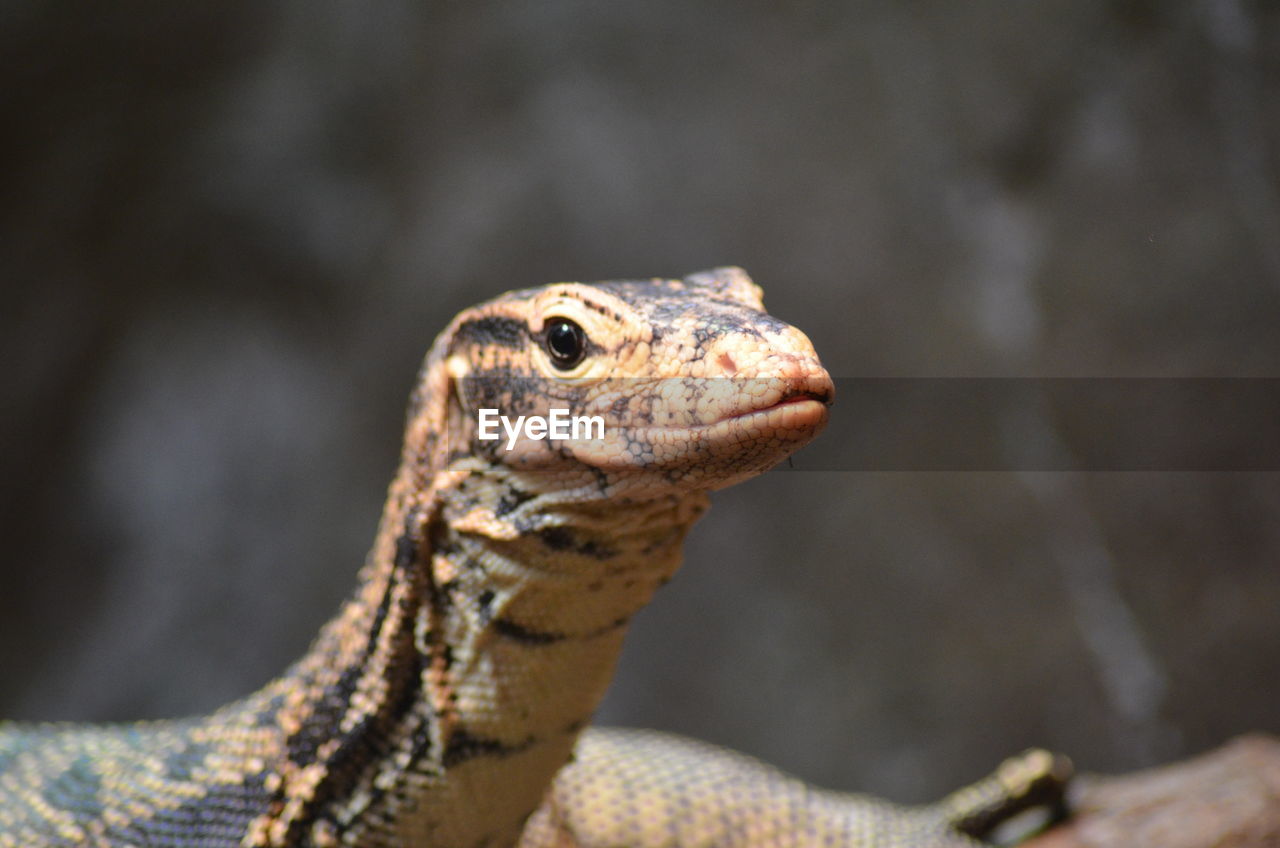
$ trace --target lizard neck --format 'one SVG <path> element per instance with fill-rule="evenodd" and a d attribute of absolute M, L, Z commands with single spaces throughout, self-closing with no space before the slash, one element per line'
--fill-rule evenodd
<path fill-rule="evenodd" d="M 308 653 L 283 676 L 246 701 L 214 717 L 217 724 L 262 724 L 267 717 L 279 733 L 279 763 L 266 787 L 277 799 L 255 825 L 263 844 L 286 844 L 306 833 L 318 844 L 361 841 L 372 832 L 397 834 L 409 844 L 512 844 L 608 686 L 629 620 L 679 567 L 683 537 L 707 506 L 706 493 L 692 492 L 641 500 L 612 496 L 585 476 L 581 486 L 537 494 L 542 479 L 468 461 L 435 476 L 426 498 L 411 468 L 401 470 L 391 492 L 378 535 L 354 595 L 321 633 Z"/>

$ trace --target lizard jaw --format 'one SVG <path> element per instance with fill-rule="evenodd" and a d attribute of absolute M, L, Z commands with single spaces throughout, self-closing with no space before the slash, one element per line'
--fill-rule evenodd
<path fill-rule="evenodd" d="M 776 377 L 764 379 L 742 392 L 735 392 L 720 414 L 710 421 L 614 429 L 603 444 L 578 443 L 572 450 L 583 461 L 609 473 L 652 473 L 664 488 L 717 490 L 762 473 L 787 458 L 819 434 L 828 421 L 830 405 L 834 391 L 830 377 L 819 365 L 792 379 Z"/>

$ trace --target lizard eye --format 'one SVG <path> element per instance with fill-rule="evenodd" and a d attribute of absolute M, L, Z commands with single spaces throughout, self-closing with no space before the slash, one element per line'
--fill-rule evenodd
<path fill-rule="evenodd" d="M 548 323 L 545 335 L 545 346 L 554 366 L 561 370 L 570 370 L 582 361 L 586 354 L 587 338 L 583 330 L 577 323 L 565 318 L 551 318 Z"/>

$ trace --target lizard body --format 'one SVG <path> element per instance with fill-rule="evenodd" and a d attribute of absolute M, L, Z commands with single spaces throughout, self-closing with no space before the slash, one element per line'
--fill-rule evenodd
<path fill-rule="evenodd" d="M 601 848 L 633 843 L 591 799 L 611 791 L 608 773 L 627 781 L 628 757 L 659 791 L 627 793 L 658 822 L 673 815 L 662 799 L 675 786 L 733 810 L 739 796 L 709 788 L 698 772 L 735 775 L 754 793 L 777 791 L 783 804 L 801 785 L 664 737 L 650 740 L 592 732 L 583 741 L 578 761 L 557 779 L 610 678 L 629 619 L 677 569 L 684 535 L 706 508 L 708 492 L 765 471 L 812 438 L 824 425 L 833 385 L 804 334 L 763 312 L 759 289 L 739 269 L 720 269 L 684 279 L 555 285 L 512 292 L 458 315 L 430 348 L 410 402 L 403 450 L 374 543 L 353 593 L 299 661 L 262 689 L 205 717 L 127 725 L 0 725 L 0 848 L 71 846 L 496 846 Z M 950 823 L 980 810 L 1017 806 L 1021 786 L 928 820 L 852 801 L 845 843 L 878 848 L 923 848 L 950 834 Z M 497 409 L 507 416 L 545 416 L 555 408 L 604 421 L 601 438 L 485 440 L 478 429 L 480 410 Z M 793 844 L 780 839 L 730 842 L 693 831 L 673 841 L 634 840 L 634 845 Z M 914 842 L 893 834 L 927 832 Z"/>

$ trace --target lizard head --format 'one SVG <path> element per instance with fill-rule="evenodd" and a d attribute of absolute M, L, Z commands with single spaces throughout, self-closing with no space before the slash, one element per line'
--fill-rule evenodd
<path fill-rule="evenodd" d="M 813 438 L 825 424 L 834 386 L 804 333 L 764 312 L 760 290 L 740 268 L 721 268 L 677 280 L 617 281 L 588 285 L 565 283 L 512 292 L 461 314 L 438 339 L 424 373 L 436 380 L 410 411 L 427 420 L 422 429 L 446 434 L 431 465 L 438 469 L 472 458 L 540 478 L 539 489 L 581 487 L 583 478 L 602 493 L 635 497 L 721 488 L 769 469 Z"/>

